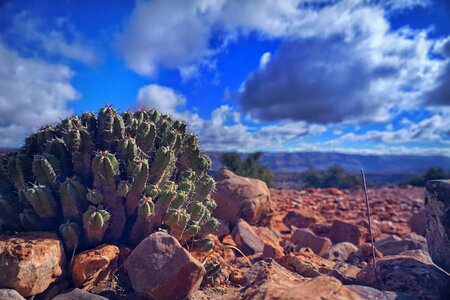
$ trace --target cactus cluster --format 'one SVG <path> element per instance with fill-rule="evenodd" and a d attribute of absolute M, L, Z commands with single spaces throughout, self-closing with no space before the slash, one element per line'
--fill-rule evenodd
<path fill-rule="evenodd" d="M 58 231 L 68 251 L 81 250 L 105 243 L 127 243 L 134 246 L 155 230 L 164 229 L 182 242 L 195 238 L 200 238 L 214 231 L 219 222 L 211 216 L 216 206 L 210 195 L 216 184 L 207 173 L 211 166 L 211 160 L 200 151 L 197 137 L 189 133 L 184 122 L 172 120 L 170 116 L 161 114 L 155 110 L 142 110 L 119 113 L 109 105 L 99 111 L 98 115 L 87 113 L 65 119 L 56 125 L 46 125 L 25 139 L 25 144 L 18 151 L 0 156 L 0 224 L 4 230 L 15 232 L 21 231 L 53 230 Z"/>

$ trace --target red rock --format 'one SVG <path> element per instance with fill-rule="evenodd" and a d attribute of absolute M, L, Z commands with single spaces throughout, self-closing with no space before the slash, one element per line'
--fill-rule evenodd
<path fill-rule="evenodd" d="M 308 248 L 304 248 L 298 253 L 291 253 L 285 256 L 279 260 L 279 263 L 287 269 L 300 275 L 307 277 L 314 277 L 318 276 L 322 274 L 326 274 L 330 273 L 333 269 L 335 267 L 336 263 L 325 259 L 315 254 Z"/>
<path fill-rule="evenodd" d="M 65 269 L 66 260 L 62 243 L 54 233 L 42 232 L 26 232 L 11 237 L 5 236 L 0 236 L 0 288 L 11 288 L 15 290 L 25 297 L 33 296 L 46 290 L 50 284 L 61 278 Z"/>
<path fill-rule="evenodd" d="M 348 242 L 358 245 L 364 242 L 364 237 L 362 233 L 360 228 L 356 225 L 338 220 L 333 220 L 331 231 L 329 232 L 329 236 L 333 243 Z"/>
<path fill-rule="evenodd" d="M 213 198 L 217 204 L 214 214 L 217 218 L 226 220 L 234 224 L 241 218 L 245 220 L 250 224 L 254 225 L 262 223 L 266 224 L 270 218 L 272 210 L 269 190 L 266 184 L 262 180 L 241 177 L 226 169 L 222 169 L 216 176 L 216 190 L 213 195 Z"/>
<path fill-rule="evenodd" d="M 414 214 L 413 214 L 409 220 L 408 225 L 410 226 L 411 230 L 412 231 L 422 236 L 425 236 L 426 232 L 426 214 L 425 210 L 422 210 L 418 212 Z"/>
<path fill-rule="evenodd" d="M 384 255 L 397 255 L 404 251 L 418 249 L 426 250 L 427 246 L 421 242 L 411 239 L 405 238 L 401 238 L 395 235 L 393 235 L 388 238 L 375 242 L 375 247 Z"/>
<path fill-rule="evenodd" d="M 117 262 L 119 255 L 119 248 L 113 245 L 101 245 L 93 249 L 87 250 L 77 254 L 74 257 L 71 268 L 72 282 L 75 287 L 82 288 L 86 291 L 90 291 L 95 286 L 96 286 L 102 282 L 106 282 L 111 280 L 117 270 Z"/>
<path fill-rule="evenodd" d="M 381 285 L 383 289 L 396 292 L 406 292 L 420 299 L 450 299 L 450 277 L 437 269 L 425 255 L 416 254 L 414 255 L 402 255 L 386 256 L 378 260 L 376 264 L 378 277 Z M 357 279 L 367 282 L 371 285 L 375 284 L 376 278 L 373 269 L 373 264 L 370 264 L 357 275 Z"/>
<path fill-rule="evenodd" d="M 294 226 L 298 228 L 307 228 L 316 223 L 317 221 L 317 217 L 316 217 L 314 212 L 310 210 L 303 208 L 304 209 L 300 209 L 293 211 L 288 212 L 286 216 L 283 218 L 283 222 L 286 226 L 290 227 Z"/>
<path fill-rule="evenodd" d="M 331 243 L 330 239 L 323 237 L 318 236 L 314 234 L 311 230 L 304 228 L 300 229 L 296 229 L 292 235 L 291 242 L 295 245 L 300 248 L 307 247 L 312 249 L 314 253 L 319 254 L 317 255 L 322 255 L 331 247 Z"/>
<path fill-rule="evenodd" d="M 272 290 L 281 289 L 290 289 L 303 283 L 307 280 L 297 274 L 289 271 L 280 265 L 275 261 L 271 259 L 265 259 L 254 264 L 250 270 L 245 275 L 245 287 L 242 291 L 242 299 L 272 299 L 271 296 Z"/>
<path fill-rule="evenodd" d="M 264 245 L 262 257 L 265 258 L 273 258 L 275 259 L 283 257 L 284 253 L 284 249 L 280 246 L 275 244 L 268 243 L 264 244 Z"/>
<path fill-rule="evenodd" d="M 263 253 L 264 243 L 261 239 L 256 232 L 254 228 L 241 218 L 233 229 L 232 234 L 234 240 L 238 248 L 246 255 L 251 255 L 257 253 Z"/>
<path fill-rule="evenodd" d="M 202 279 L 206 272 L 202 264 L 183 248 L 175 238 L 163 232 L 156 232 L 145 239 L 134 249 L 125 262 L 125 268 L 127 269 L 134 291 L 141 295 L 149 298 L 162 299 L 183 299 L 197 290 L 201 283 Z"/>

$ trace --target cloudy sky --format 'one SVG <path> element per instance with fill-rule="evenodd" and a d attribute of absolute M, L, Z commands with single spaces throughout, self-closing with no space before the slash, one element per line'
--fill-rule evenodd
<path fill-rule="evenodd" d="M 269 151 L 334 151 L 354 153 L 425 154 L 450 155 L 450 0 L 212 0 L 94 1 L 76 0 L 0 1 L 0 147 L 19 147 L 27 134 L 43 124 L 55 122 L 71 114 L 86 111 L 96 111 L 107 102 L 120 110 L 142 107 L 156 108 L 189 122 L 191 130 L 199 135 L 205 150 Z"/>

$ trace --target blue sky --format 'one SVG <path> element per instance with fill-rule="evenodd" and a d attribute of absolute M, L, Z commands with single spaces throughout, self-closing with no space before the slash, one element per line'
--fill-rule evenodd
<path fill-rule="evenodd" d="M 107 102 L 120 110 L 153 106 L 188 122 L 206 150 L 269 151 L 335 151 L 348 153 L 450 155 L 450 3 L 445 0 L 249 0 L 71 1 L 19 1 L 0 2 L 0 147 L 19 147 L 26 135 L 43 124 L 55 122 L 71 114 L 86 111 L 96 111 Z"/>

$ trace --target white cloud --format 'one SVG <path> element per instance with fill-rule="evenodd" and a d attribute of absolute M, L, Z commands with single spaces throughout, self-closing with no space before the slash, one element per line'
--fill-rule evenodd
<path fill-rule="evenodd" d="M 400 129 L 394 130 L 390 123 L 387 130 L 370 130 L 364 133 L 360 134 L 352 132 L 343 135 L 337 139 L 328 141 L 326 144 L 331 145 L 354 141 L 371 141 L 388 144 L 403 144 L 413 142 L 418 142 L 422 143 L 429 142 L 442 142 L 447 139 L 448 139 L 450 131 L 450 113 L 443 111 L 437 113 L 416 123 L 411 121 L 403 122 L 404 126 Z"/>
<path fill-rule="evenodd" d="M 222 105 L 212 111 L 208 119 L 201 118 L 196 112 L 185 109 L 186 98 L 181 94 L 168 87 L 151 84 L 140 89 L 136 101 L 136 106 L 140 107 L 155 108 L 166 114 L 171 114 L 174 118 L 186 121 L 191 131 L 199 136 L 203 148 L 207 150 L 218 150 L 223 151 L 227 150 L 248 151 L 253 151 L 267 149 L 283 149 L 283 145 L 287 142 L 301 139 L 305 136 L 310 135 L 316 135 L 322 133 L 327 129 L 324 126 L 311 124 L 304 122 L 279 122 L 275 124 L 263 126 L 256 126 L 243 123 L 239 111 L 229 105 Z"/>
<path fill-rule="evenodd" d="M 431 4 L 431 0 L 376 0 L 371 2 L 375 3 L 379 3 L 380 4 L 388 10 L 391 11 L 401 11 L 414 8 L 417 7 L 426 7 Z"/>
<path fill-rule="evenodd" d="M 38 60 L 21 57 L 15 52 L 7 47 L 0 41 L 0 93 L 0 138 L 2 147 L 11 147 L 18 146 L 23 140 L 24 135 L 31 132 L 35 128 L 47 123 L 55 122 L 71 113 L 71 111 L 68 107 L 68 102 L 75 100 L 79 95 L 75 89 L 71 84 L 73 73 L 68 67 L 63 65 L 51 64 Z"/>
<path fill-rule="evenodd" d="M 27 12 L 23 12 L 16 15 L 12 20 L 11 28 L 6 31 L 6 37 L 14 41 L 14 45 L 19 45 L 22 51 L 27 51 L 32 53 L 37 51 L 41 51 L 43 55 L 60 57 L 68 59 L 92 66 L 98 64 L 101 60 L 95 49 L 86 41 L 81 37 L 80 33 L 75 30 L 68 19 L 60 18 L 53 25 L 46 22 L 41 18 L 32 15 Z"/>
<path fill-rule="evenodd" d="M 171 68 L 185 67 L 204 58 L 209 53 L 208 42 L 211 31 L 211 23 L 208 19 L 207 5 L 203 6 L 203 1 L 148 1 L 138 0 L 134 9 L 125 27 L 124 31 L 117 36 L 117 44 L 119 52 L 124 58 L 129 68 L 142 75 L 153 76 L 159 66 Z"/>
<path fill-rule="evenodd" d="M 261 69 L 265 69 L 263 68 L 268 64 L 271 59 L 271 54 L 270 52 L 266 52 L 261 56 L 259 66 Z"/>
<path fill-rule="evenodd" d="M 183 95 L 176 92 L 170 88 L 155 84 L 150 84 L 139 89 L 136 102 L 137 106 L 141 107 L 145 107 L 150 109 L 155 108 L 163 113 L 168 114 L 175 114 L 179 109 L 179 108 L 185 104 L 186 100 Z"/>

